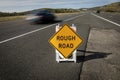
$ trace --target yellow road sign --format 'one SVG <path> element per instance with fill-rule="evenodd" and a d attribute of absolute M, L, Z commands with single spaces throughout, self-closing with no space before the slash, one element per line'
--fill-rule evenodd
<path fill-rule="evenodd" d="M 70 57 L 72 53 L 77 47 L 78 49 L 78 47 L 83 41 L 73 29 L 71 29 L 69 25 L 66 24 L 61 28 L 60 29 L 56 34 L 52 36 L 49 42 L 62 54 L 65 58 L 69 58 L 69 55 Z"/>

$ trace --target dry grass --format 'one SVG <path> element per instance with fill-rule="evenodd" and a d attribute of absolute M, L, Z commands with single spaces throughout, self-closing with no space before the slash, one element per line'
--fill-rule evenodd
<path fill-rule="evenodd" d="M 0 22 L 13 20 L 20 19 L 22 19 L 26 17 L 24 16 L 12 16 L 8 17 L 0 17 Z"/>
<path fill-rule="evenodd" d="M 120 2 L 115 2 L 117 3 L 113 3 L 102 7 L 100 9 L 107 12 L 119 12 L 120 14 Z"/>

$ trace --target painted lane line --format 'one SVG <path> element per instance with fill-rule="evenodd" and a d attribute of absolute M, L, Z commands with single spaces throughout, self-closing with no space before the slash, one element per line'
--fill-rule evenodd
<path fill-rule="evenodd" d="M 45 29 L 55 25 L 56 24 L 53 24 L 42 28 L 40 28 L 36 30 L 31 31 L 20 35 L 14 37 L 1 41 L 0 40 L 0 44 L 3 43 L 13 40 L 17 38 L 19 38 L 32 33 Z"/>
<path fill-rule="evenodd" d="M 80 15 L 67 19 L 63 21 L 69 21 L 74 19 L 78 17 L 86 15 L 87 14 L 82 14 L 84 15 Z"/>
<path fill-rule="evenodd" d="M 0 44 L 13 40 L 39 31 L 48 28 L 55 25 L 57 25 L 59 23 L 52 24 L 42 28 L 36 29 L 37 30 L 30 31 L 26 33 L 2 41 L 0 41 Z M 81 16 L 83 16 L 83 15 L 76 16 L 68 19 L 69 19 L 63 20 L 64 23 L 65 21 L 69 21 Z M 85 15 L 85 14 L 84 14 Z"/>
<path fill-rule="evenodd" d="M 120 24 L 117 23 L 110 20 L 104 18 L 95 14 L 91 13 L 92 15 L 97 17 L 101 19 L 111 23 L 115 25 L 120 26 Z"/>

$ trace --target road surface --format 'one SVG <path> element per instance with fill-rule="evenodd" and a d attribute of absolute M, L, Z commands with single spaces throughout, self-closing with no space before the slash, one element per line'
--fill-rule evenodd
<path fill-rule="evenodd" d="M 0 23 L 0 80 L 80 80 L 80 77 L 82 70 L 84 59 L 86 48 L 90 30 L 91 28 L 95 28 L 95 27 L 103 29 L 112 29 L 110 28 L 117 30 L 118 32 L 120 31 L 120 27 L 114 24 L 107 21 L 101 19 L 97 17 L 91 13 L 80 13 L 78 14 L 58 17 L 58 21 L 56 21 L 52 23 L 35 25 L 32 25 L 28 22 L 24 20 L 20 20 L 5 22 Z M 62 26 L 65 22 L 66 23 L 70 25 L 75 24 L 75 25 L 77 28 L 77 33 L 81 36 L 84 41 L 82 45 L 77 49 L 77 63 L 71 62 L 65 62 L 57 63 L 55 60 L 55 52 L 54 48 L 50 45 L 48 41 L 50 38 L 55 32 L 55 27 L 58 23 Z"/>

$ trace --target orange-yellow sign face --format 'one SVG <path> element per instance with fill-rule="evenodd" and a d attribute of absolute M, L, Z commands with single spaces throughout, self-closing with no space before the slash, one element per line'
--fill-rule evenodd
<path fill-rule="evenodd" d="M 72 53 L 77 47 L 78 49 L 78 47 L 82 42 L 82 40 L 76 33 L 73 29 L 71 29 L 69 25 L 65 25 L 61 28 L 60 29 L 52 38 L 51 38 L 49 42 L 62 54 L 65 58 L 69 58 L 69 55 L 70 57 Z"/>

